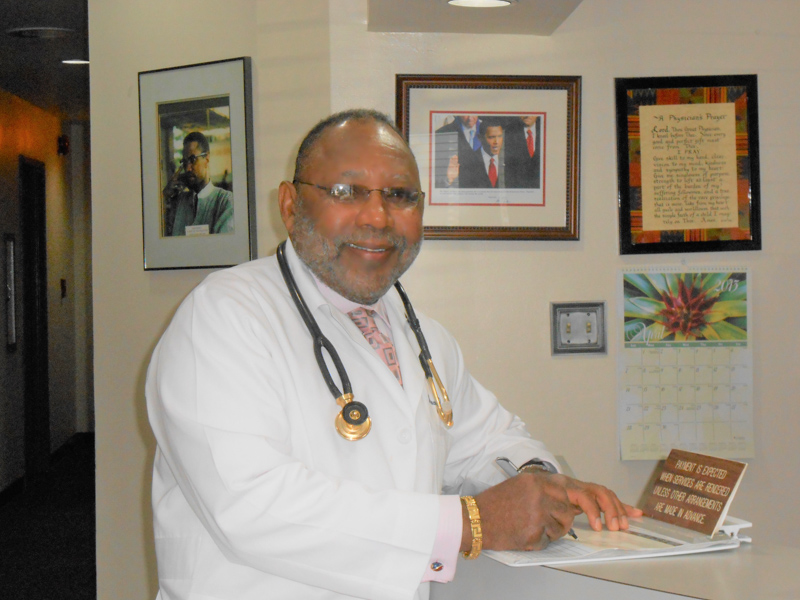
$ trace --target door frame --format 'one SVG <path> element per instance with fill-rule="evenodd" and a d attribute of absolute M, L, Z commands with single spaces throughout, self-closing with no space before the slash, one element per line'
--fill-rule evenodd
<path fill-rule="evenodd" d="M 46 472 L 50 465 L 50 414 L 47 293 L 46 206 L 46 181 L 45 166 L 43 162 L 19 155 L 19 190 L 20 242 L 22 286 L 22 342 L 19 346 L 22 352 L 24 390 L 25 478 L 26 487 Z"/>

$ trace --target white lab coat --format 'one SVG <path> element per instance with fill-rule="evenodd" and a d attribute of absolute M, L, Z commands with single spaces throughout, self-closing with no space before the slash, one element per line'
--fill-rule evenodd
<path fill-rule="evenodd" d="M 419 315 L 433 359 L 452 401 L 455 425 L 446 430 L 430 400 L 418 357 L 419 347 L 394 289 L 384 297 L 404 382 L 402 388 L 350 319 L 328 304 L 288 242 L 286 254 L 298 285 L 321 329 L 338 351 L 352 383 L 355 399 L 366 403 L 372 419 L 372 431 L 362 441 L 345 441 L 333 428 L 339 409 L 323 380 L 313 355 L 312 339 L 288 293 L 274 256 L 212 274 L 184 300 L 154 352 L 146 381 L 149 418 L 158 443 L 153 480 L 154 525 L 161 598 L 165 600 L 226 598 L 238 600 L 344 598 L 397 599 L 428 598 L 428 586 L 419 584 L 429 562 L 438 522 L 439 494 L 484 488 L 504 478 L 492 460 L 502 454 L 521 464 L 534 456 L 555 461 L 540 443 L 530 439 L 521 421 L 503 409 L 466 371 L 458 345 L 438 323 Z"/>

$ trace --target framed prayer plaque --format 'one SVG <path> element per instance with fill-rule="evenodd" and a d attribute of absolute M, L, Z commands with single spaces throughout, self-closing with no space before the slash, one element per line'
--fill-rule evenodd
<path fill-rule="evenodd" d="M 618 169 L 620 254 L 634 254 L 761 250 L 757 77 L 753 75 L 729 75 L 723 76 L 616 78 L 616 110 Z"/>
<path fill-rule="evenodd" d="M 256 250 L 254 166 L 253 159 L 251 60 L 240 58 L 139 73 L 139 86 L 143 219 L 144 270 L 220 267 L 234 265 L 254 258 Z"/>
<path fill-rule="evenodd" d="M 396 120 L 417 159 L 422 188 L 426 195 L 424 221 L 425 238 L 465 239 L 579 240 L 579 170 L 581 77 L 572 76 L 404 75 L 396 75 Z"/>

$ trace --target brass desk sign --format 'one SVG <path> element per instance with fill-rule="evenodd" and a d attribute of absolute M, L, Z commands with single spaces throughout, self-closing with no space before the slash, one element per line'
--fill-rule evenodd
<path fill-rule="evenodd" d="M 646 516 L 711 536 L 715 534 L 724 520 L 731 502 L 737 490 L 747 465 L 743 463 L 685 451 L 673 449 L 658 473 L 652 490 L 643 509 Z"/>

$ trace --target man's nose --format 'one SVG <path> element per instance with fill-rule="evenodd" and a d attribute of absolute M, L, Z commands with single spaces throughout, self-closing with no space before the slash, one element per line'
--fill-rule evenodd
<path fill-rule="evenodd" d="M 368 196 L 360 206 L 356 219 L 356 225 L 362 226 L 367 225 L 379 229 L 386 228 L 391 222 L 391 218 L 381 190 L 371 190 Z"/>

